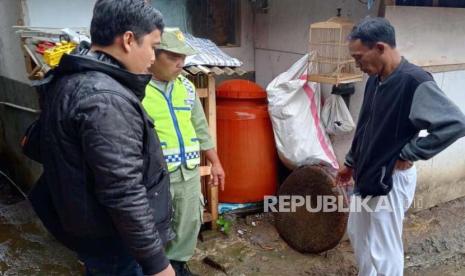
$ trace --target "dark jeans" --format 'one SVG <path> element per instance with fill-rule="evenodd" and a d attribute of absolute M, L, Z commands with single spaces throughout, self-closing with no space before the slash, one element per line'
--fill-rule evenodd
<path fill-rule="evenodd" d="M 141 268 L 132 256 L 128 255 L 114 255 L 98 257 L 90 256 L 79 254 L 79 259 L 85 264 L 86 270 L 86 276 L 144 276 Z"/>

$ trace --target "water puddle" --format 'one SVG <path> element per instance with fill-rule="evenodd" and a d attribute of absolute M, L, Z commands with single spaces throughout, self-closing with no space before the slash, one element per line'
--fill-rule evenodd
<path fill-rule="evenodd" d="M 4 180 L 0 178 L 0 275 L 82 275 L 81 266 L 78 262 L 76 256 L 70 251 L 62 246 L 49 235 L 40 222 L 33 211 L 29 203 L 19 194 Z"/>

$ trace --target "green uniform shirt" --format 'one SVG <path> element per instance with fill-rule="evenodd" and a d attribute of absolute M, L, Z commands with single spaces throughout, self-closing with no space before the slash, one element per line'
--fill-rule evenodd
<path fill-rule="evenodd" d="M 191 120 L 197 136 L 199 140 L 200 144 L 200 150 L 203 151 L 208 150 L 214 148 L 214 144 L 208 130 L 208 125 L 202 105 L 198 95 L 196 95 L 196 100 L 192 109 L 192 115 Z M 170 174 L 170 181 L 173 182 L 187 181 L 197 175 L 199 172 L 198 168 L 192 170 L 188 169 L 182 164 L 179 169 L 171 173 Z M 174 81 L 166 82 L 159 81 L 153 80 L 153 82 L 159 90 L 165 93 L 169 100 L 173 85 Z"/>

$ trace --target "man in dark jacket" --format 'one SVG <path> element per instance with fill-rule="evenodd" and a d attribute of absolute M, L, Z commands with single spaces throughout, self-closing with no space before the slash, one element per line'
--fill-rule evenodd
<path fill-rule="evenodd" d="M 164 245 L 175 236 L 170 228 L 171 210 L 169 178 L 158 138 L 155 134 L 152 123 L 141 105 L 145 89 L 152 76 L 147 73 L 155 58 L 154 51 L 159 43 L 164 26 L 161 14 L 143 0 L 98 0 L 95 5 L 91 25 L 92 46 L 81 44 L 73 54 L 64 56 L 61 60 L 59 66 L 37 86 L 41 96 L 42 113 L 40 119 L 40 154 L 44 172 L 31 196 L 31 200 L 44 225 L 62 242 L 77 253 L 85 264 L 88 275 L 175 275 L 164 252 Z"/>
<path fill-rule="evenodd" d="M 376 275 L 385 275 L 394 276 L 403 275 L 403 257 L 402 230 L 404 214 L 413 200 L 416 183 L 416 170 L 413 163 L 418 160 L 427 160 L 440 152 L 465 134 L 465 117 L 458 107 L 450 101 L 437 85 L 431 75 L 419 67 L 411 64 L 396 51 L 395 30 L 385 18 L 367 18 L 353 28 L 349 38 L 349 49 L 357 65 L 364 72 L 370 75 L 366 85 L 364 98 L 354 139 L 344 165 L 338 173 L 338 182 L 348 182 L 353 176 L 355 183 L 353 202 L 359 202 L 364 199 L 368 208 L 355 208 L 351 210 L 348 226 L 348 234 L 354 249 L 359 268 L 359 275 L 367 276 Z M 419 135 L 421 130 L 427 130 L 427 136 Z"/>

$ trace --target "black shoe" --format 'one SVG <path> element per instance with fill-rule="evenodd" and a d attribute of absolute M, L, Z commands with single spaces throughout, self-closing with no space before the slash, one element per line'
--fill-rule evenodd
<path fill-rule="evenodd" d="M 198 275 L 191 272 L 186 262 L 177 261 L 173 260 L 170 260 L 170 262 L 176 274 L 176 276 L 198 276 Z"/>

